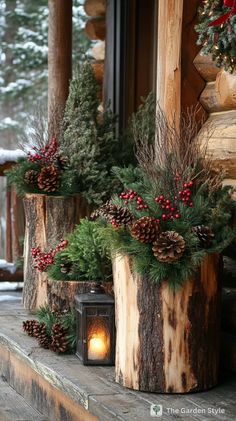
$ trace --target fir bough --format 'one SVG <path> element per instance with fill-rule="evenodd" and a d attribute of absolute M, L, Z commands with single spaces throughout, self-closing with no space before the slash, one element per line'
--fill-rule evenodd
<path fill-rule="evenodd" d="M 57 309 L 53 310 L 47 305 L 42 305 L 37 311 L 37 316 L 40 323 L 44 323 L 46 325 L 48 337 L 51 343 L 53 339 L 53 327 L 58 323 L 60 323 L 67 333 L 63 339 L 66 343 L 66 347 L 64 352 L 69 353 L 75 353 L 76 345 L 76 316 L 74 310 L 63 311 L 63 312 L 57 310 Z"/>
<path fill-rule="evenodd" d="M 67 237 L 68 241 L 68 246 L 62 251 L 55 256 L 55 263 L 48 267 L 47 271 L 49 276 L 53 279 L 60 280 L 80 280 L 97 281 L 97 280 L 105 282 L 110 280 L 112 276 L 111 257 L 109 251 L 104 248 L 100 230 L 101 226 L 105 224 L 101 222 L 93 222 L 86 219 L 82 219 L 75 229 L 74 232 Z M 61 267 L 66 267 L 69 266 L 68 273 L 63 272 Z"/>
<path fill-rule="evenodd" d="M 203 46 L 200 54 L 206 55 L 211 54 L 212 58 L 215 62 L 217 67 L 222 67 L 231 73 L 236 72 L 236 14 L 235 12 L 231 15 L 221 24 L 214 26 L 209 26 L 210 23 L 229 12 L 232 9 L 225 6 L 223 0 L 205 0 L 199 8 L 199 24 L 195 26 L 196 32 L 199 34 L 197 44 Z"/>

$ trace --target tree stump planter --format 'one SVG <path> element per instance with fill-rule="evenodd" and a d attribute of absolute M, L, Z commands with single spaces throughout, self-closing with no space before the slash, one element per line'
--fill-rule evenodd
<path fill-rule="evenodd" d="M 91 290 L 92 282 L 76 281 L 59 281 L 50 279 L 46 279 L 46 289 L 47 293 L 45 302 L 46 301 L 50 308 L 52 308 L 55 306 L 61 309 L 61 310 L 66 309 L 74 309 L 75 305 L 75 301 L 74 298 L 76 294 L 82 294 L 87 293 Z"/>
<path fill-rule="evenodd" d="M 206 390 L 216 385 L 218 380 L 220 318 L 220 310 L 221 294 L 219 282 L 219 255 L 213 254 L 207 256 L 195 277 L 187 281 L 182 288 L 172 291 L 167 282 L 163 282 L 159 285 L 154 284 L 148 279 L 131 272 L 128 257 L 117 256 L 113 263 L 113 276 L 115 297 L 117 338 L 116 343 L 116 381 L 126 387 L 137 390 L 161 393 L 183 393 Z"/>
<path fill-rule="evenodd" d="M 26 194 L 24 201 L 24 205 L 26 220 L 24 251 L 24 277 L 23 300 L 23 304 L 26 309 L 33 310 L 48 302 L 47 273 L 37 271 L 34 267 L 34 262 L 31 253 L 31 248 L 39 246 L 43 252 L 55 247 L 64 236 L 72 231 L 81 218 L 88 215 L 89 211 L 88 207 L 82 201 L 78 195 L 69 197 L 55 196 L 50 196 L 42 194 Z"/>

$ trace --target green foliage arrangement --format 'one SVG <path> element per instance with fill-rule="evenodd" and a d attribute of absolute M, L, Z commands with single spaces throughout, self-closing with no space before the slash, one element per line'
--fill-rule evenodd
<path fill-rule="evenodd" d="M 75 353 L 76 345 L 76 315 L 74 310 L 66 310 L 61 312 L 56 309 L 50 309 L 49 305 L 45 305 L 40 307 L 37 311 L 37 316 L 40 323 L 44 323 L 46 327 L 49 338 L 52 344 L 53 338 L 53 328 L 56 324 L 60 324 L 62 330 L 64 334 L 62 340 L 63 344 L 65 344 L 63 352 L 70 353 Z M 60 353 L 60 349 L 52 349 L 55 351 Z"/>
<path fill-rule="evenodd" d="M 67 237 L 67 246 L 62 250 L 55 254 L 53 262 L 45 268 L 50 278 L 57 280 L 63 280 L 67 281 L 71 280 L 92 281 L 101 281 L 105 282 L 111 280 L 112 276 L 111 258 L 109 252 L 104 249 L 100 231 L 101 227 L 101 222 L 94 222 L 87 219 L 82 219 L 75 229 L 74 232 Z"/>
<path fill-rule="evenodd" d="M 49 349 L 57 353 L 74 353 L 76 348 L 76 318 L 75 311 L 70 309 L 59 310 L 55 305 L 51 308 L 47 305 L 43 305 L 37 311 L 38 320 L 34 319 L 23 321 L 22 327 L 25 333 L 32 337 L 37 338 L 39 346 L 45 349 Z"/>
<path fill-rule="evenodd" d="M 120 196 L 114 196 L 111 201 L 97 211 L 97 216 L 107 221 L 107 226 L 101 229 L 105 247 L 113 252 L 130 256 L 133 270 L 143 275 L 147 275 L 152 282 L 159 283 L 166 280 L 172 288 L 183 285 L 184 281 L 192 276 L 207 254 L 221 251 L 231 242 L 235 235 L 234 231 L 228 226 L 232 209 L 236 206 L 231 198 L 231 187 L 222 187 L 221 177 L 214 173 L 211 162 L 206 155 L 206 146 L 200 147 L 197 137 L 197 127 L 194 113 L 190 113 L 181 119 L 180 129 L 173 124 L 169 124 L 163 112 L 159 110 L 155 121 L 157 137 L 154 145 L 150 145 L 148 138 L 133 131 L 139 164 L 137 168 L 115 169 L 116 174 L 124 186 L 124 190 Z"/>
<path fill-rule="evenodd" d="M 68 167 L 73 171 L 77 184 L 77 189 L 90 204 L 101 205 L 117 188 L 117 180 L 111 170 L 114 165 L 123 165 L 128 163 L 132 158 L 131 154 L 126 152 L 125 146 L 120 142 L 115 134 L 115 124 L 116 120 L 109 109 L 109 105 L 105 107 L 104 111 L 99 111 L 98 85 L 95 79 L 92 67 L 89 62 L 85 62 L 79 67 L 76 75 L 70 85 L 70 90 L 65 111 L 63 125 L 63 131 L 60 142 L 60 148 L 63 155 L 67 155 L 69 159 Z"/>
<path fill-rule="evenodd" d="M 26 193 L 33 193 L 55 195 L 69 195 L 74 192 L 75 186 L 75 180 L 73 177 L 73 173 L 67 165 L 67 159 L 60 154 L 58 150 L 58 143 L 56 138 L 53 138 L 41 146 L 33 146 L 33 152 L 28 152 L 27 156 L 19 159 L 16 166 L 13 166 L 7 173 L 8 184 L 15 184 L 18 195 L 22 196 Z"/>
<path fill-rule="evenodd" d="M 195 26 L 196 31 L 199 35 L 197 44 L 203 46 L 201 53 L 205 55 L 211 54 L 213 59 L 216 63 L 216 67 L 224 67 L 225 70 L 231 73 L 235 72 L 236 68 L 236 14 L 235 3 L 230 0 L 204 0 L 199 8 L 199 24 Z"/>

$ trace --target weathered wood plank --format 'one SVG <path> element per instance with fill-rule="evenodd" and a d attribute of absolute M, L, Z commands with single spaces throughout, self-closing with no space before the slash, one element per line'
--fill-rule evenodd
<path fill-rule="evenodd" d="M 21 395 L 20 395 L 11 387 L 0 377 L 0 421 L 24 421 L 28 420 L 31 421 L 47 421 L 46 417 L 41 414 L 36 410 L 31 407 L 24 399 Z"/>

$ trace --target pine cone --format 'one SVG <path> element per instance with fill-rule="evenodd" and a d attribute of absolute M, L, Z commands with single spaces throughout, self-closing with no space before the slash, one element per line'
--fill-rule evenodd
<path fill-rule="evenodd" d="M 60 264 L 60 269 L 61 273 L 69 275 L 72 273 L 72 263 L 70 262 L 65 262 Z"/>
<path fill-rule="evenodd" d="M 146 216 L 143 216 L 134 223 L 132 227 L 131 232 L 132 237 L 133 237 L 142 243 L 153 243 L 156 239 L 160 231 L 160 227 L 158 222 L 154 218 Z"/>
<path fill-rule="evenodd" d="M 184 252 L 185 248 L 185 240 L 181 235 L 174 231 L 166 231 L 161 233 L 153 244 L 153 248 L 152 249 L 154 254 L 157 259 L 162 262 L 171 263 L 179 260 L 182 256 Z"/>
<path fill-rule="evenodd" d="M 211 246 L 215 235 L 214 234 L 211 229 L 207 226 L 201 225 L 200 225 L 193 227 L 192 230 L 197 236 L 199 238 L 201 245 L 205 248 L 207 248 Z"/>
<path fill-rule="evenodd" d="M 33 337 L 35 336 L 34 332 L 37 327 L 38 327 L 39 323 L 37 320 L 25 320 L 27 321 L 23 321 L 23 327 L 22 325 L 24 332 L 26 332 L 29 336 Z"/>
<path fill-rule="evenodd" d="M 63 170 L 64 169 L 68 166 L 68 158 L 63 156 L 58 155 L 56 158 L 57 158 L 57 163 L 59 167 L 59 168 Z"/>
<path fill-rule="evenodd" d="M 55 352 L 59 353 L 63 353 L 67 351 L 68 349 L 68 345 L 69 345 L 67 337 L 68 331 L 62 324 L 61 322 L 58 322 L 53 325 L 52 330 L 52 340 L 50 345 L 50 349 Z"/>
<path fill-rule="evenodd" d="M 131 213 L 129 209 L 121 207 L 111 203 L 112 202 L 106 202 L 106 203 L 92 213 L 90 217 L 91 220 L 95 220 L 100 216 L 105 217 L 110 223 L 114 223 L 117 225 L 124 225 L 126 226 L 132 224 L 134 217 L 132 213 Z"/>
<path fill-rule="evenodd" d="M 47 332 L 47 327 L 45 323 L 40 323 L 37 329 L 35 329 L 35 334 L 38 340 L 40 346 L 45 349 L 49 349 L 51 341 L 49 336 Z"/>
<path fill-rule="evenodd" d="M 29 170 L 25 172 L 24 179 L 25 183 L 30 186 L 34 188 L 37 188 L 38 186 L 38 175 L 39 175 L 38 171 L 34 170 Z"/>
<path fill-rule="evenodd" d="M 41 171 L 38 176 L 38 185 L 39 189 L 43 190 L 49 193 L 50 192 L 54 192 L 58 189 L 59 185 L 59 174 L 58 170 L 56 166 L 52 164 L 52 165 L 47 166 L 42 168 Z"/>

